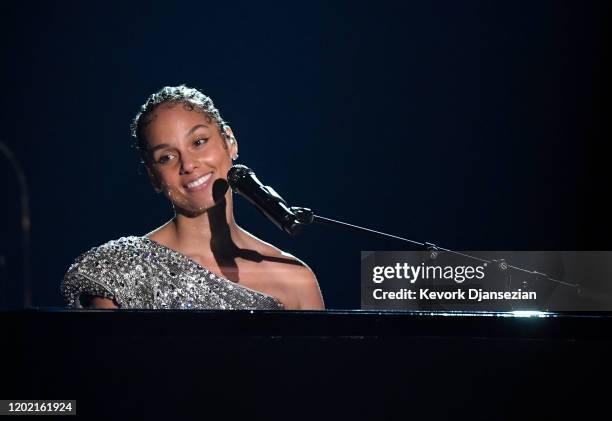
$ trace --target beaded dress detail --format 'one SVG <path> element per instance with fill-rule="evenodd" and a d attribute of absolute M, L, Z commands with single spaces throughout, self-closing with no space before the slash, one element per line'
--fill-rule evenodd
<path fill-rule="evenodd" d="M 97 296 L 114 299 L 120 308 L 129 309 L 249 309 L 272 310 L 284 309 L 282 304 L 272 296 L 247 288 L 215 274 L 184 255 L 145 237 L 130 236 L 117 239 L 94 248 L 78 257 L 70 267 L 61 284 L 62 294 L 69 308 L 83 308 L 81 296 Z"/>

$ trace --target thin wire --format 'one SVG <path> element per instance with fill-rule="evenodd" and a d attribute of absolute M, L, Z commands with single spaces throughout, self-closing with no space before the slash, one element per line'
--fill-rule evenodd
<path fill-rule="evenodd" d="M 427 244 L 416 241 L 397 236 L 390 234 L 370 229 L 347 223 L 315 215 L 314 214 L 313 222 L 322 223 L 330 223 L 334 225 L 339 225 L 353 228 L 383 236 L 411 243 L 417 245 L 425 247 Z"/>
<path fill-rule="evenodd" d="M 457 255 L 484 263 L 489 264 L 498 264 L 501 262 L 497 260 L 488 260 L 475 256 L 444 248 L 428 242 L 425 243 L 409 239 L 359 226 L 332 219 L 323 217 L 314 214 L 312 222 L 316 223 L 338 225 L 352 228 L 394 239 L 429 248 L 432 251 L 441 251 Z M 550 281 L 566 286 L 576 288 L 580 288 L 579 284 L 570 283 L 555 279 L 546 274 L 512 265 L 506 263 L 507 265 L 507 269 L 512 269 L 533 275 L 542 277 Z"/>

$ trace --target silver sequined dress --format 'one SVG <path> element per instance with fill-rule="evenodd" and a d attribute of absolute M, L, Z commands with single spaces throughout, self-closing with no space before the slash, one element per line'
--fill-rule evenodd
<path fill-rule="evenodd" d="M 94 248 L 78 257 L 66 273 L 61 286 L 62 295 L 70 308 L 84 308 L 80 297 L 89 296 L 98 296 L 115 300 L 120 308 L 131 309 L 253 309 L 272 310 L 283 309 L 282 304 L 273 297 L 242 286 L 215 274 L 182 254 L 145 237 L 130 236 L 114 240 Z"/>

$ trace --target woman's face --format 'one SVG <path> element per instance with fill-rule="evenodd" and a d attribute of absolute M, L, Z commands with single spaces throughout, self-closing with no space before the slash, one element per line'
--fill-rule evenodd
<path fill-rule="evenodd" d="M 145 132 L 147 143 L 149 174 L 155 186 L 162 190 L 178 211 L 182 210 L 191 215 L 201 214 L 216 204 L 211 189 L 216 180 L 226 180 L 228 171 L 232 165 L 232 158 L 236 152 L 236 142 L 229 146 L 221 135 L 217 123 L 197 109 L 189 110 L 180 102 L 179 104 L 162 104 L 157 107 Z"/>

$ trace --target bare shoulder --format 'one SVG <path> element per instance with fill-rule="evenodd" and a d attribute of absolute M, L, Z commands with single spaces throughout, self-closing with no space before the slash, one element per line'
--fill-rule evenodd
<path fill-rule="evenodd" d="M 250 234 L 249 234 L 249 248 L 254 251 L 260 256 L 261 260 L 258 264 L 263 272 L 265 272 L 270 282 L 274 282 L 283 295 L 283 303 L 286 309 L 303 309 L 320 310 L 324 309 L 324 304 L 316 276 L 310 267 L 300 259 Z"/>

